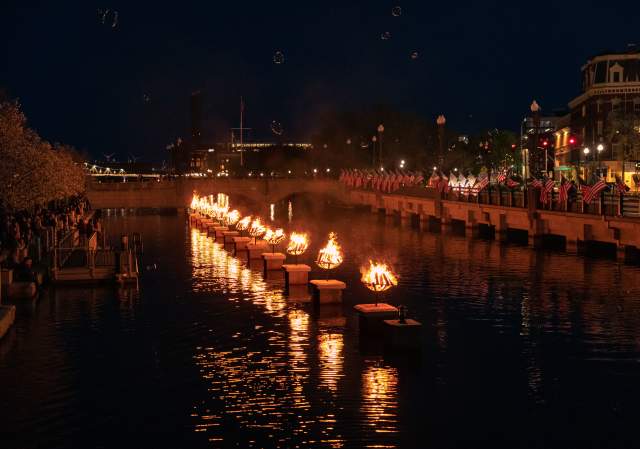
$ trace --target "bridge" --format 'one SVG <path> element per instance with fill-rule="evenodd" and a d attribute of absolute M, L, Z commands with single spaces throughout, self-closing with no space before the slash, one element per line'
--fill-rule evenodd
<path fill-rule="evenodd" d="M 595 244 L 603 244 L 624 261 L 637 261 L 640 253 L 640 204 L 637 195 L 625 200 L 633 209 L 623 211 L 627 216 L 617 216 L 614 206 L 605 202 L 597 210 L 584 213 L 584 206 L 572 211 L 547 210 L 536 206 L 535 201 L 526 199 L 523 192 L 511 193 L 505 197 L 503 192 L 497 198 L 484 194 L 472 199 L 442 197 L 432 189 L 418 188 L 404 188 L 393 194 L 361 189 L 347 189 L 334 178 L 282 178 L 234 179 L 208 178 L 182 178 L 142 182 L 98 182 L 91 180 L 88 184 L 88 196 L 94 208 L 185 208 L 190 202 L 194 190 L 202 194 L 227 193 L 234 202 L 243 203 L 257 210 L 268 211 L 268 206 L 298 195 L 313 194 L 338 203 L 346 203 L 368 207 L 373 211 L 396 217 L 402 222 L 418 224 L 421 228 L 443 230 L 459 227 L 472 236 L 484 232 L 501 240 L 512 238 L 515 234 L 534 247 L 554 239 L 569 252 L 580 252 Z"/>
<path fill-rule="evenodd" d="M 336 179 L 328 178 L 218 178 L 190 178 L 158 179 L 141 182 L 101 182 L 93 177 L 87 177 L 87 195 L 94 209 L 113 208 L 168 208 L 180 209 L 189 206 L 194 190 L 205 195 L 221 192 L 228 194 L 233 201 L 243 202 L 259 207 L 266 207 L 270 204 L 277 203 L 293 196 L 307 194 L 319 195 L 327 199 L 339 202 L 344 201 L 343 188 Z"/>

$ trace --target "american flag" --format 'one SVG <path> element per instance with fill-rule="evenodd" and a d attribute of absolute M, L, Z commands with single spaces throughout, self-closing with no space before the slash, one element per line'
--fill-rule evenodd
<path fill-rule="evenodd" d="M 480 192 L 489 184 L 489 178 L 485 176 L 481 179 L 477 183 L 474 187 L 474 191 L 479 193 Z"/>
<path fill-rule="evenodd" d="M 507 175 L 503 172 L 496 177 L 497 182 L 500 183 L 504 183 L 507 178 Z"/>
<path fill-rule="evenodd" d="M 622 179 L 617 176 L 616 177 L 616 188 L 620 196 L 624 196 L 630 189 L 625 183 Z"/>
<path fill-rule="evenodd" d="M 548 179 L 544 184 L 541 190 L 540 199 L 543 204 L 546 204 L 549 200 L 549 194 L 553 189 L 555 183 L 552 179 Z"/>
<path fill-rule="evenodd" d="M 543 183 L 539 180 L 537 179 L 533 179 L 533 181 L 531 181 L 530 186 L 533 188 L 541 188 L 543 187 Z"/>
<path fill-rule="evenodd" d="M 563 177 L 559 188 L 559 192 L 558 201 L 561 203 L 566 203 L 568 200 L 568 193 L 572 186 L 572 184 Z"/>
<path fill-rule="evenodd" d="M 594 185 L 590 186 L 580 186 L 583 194 L 583 200 L 586 204 L 590 204 L 600 193 L 603 190 L 607 187 L 606 183 L 600 179 Z"/>
<path fill-rule="evenodd" d="M 520 186 L 520 183 L 510 178 L 509 177 L 506 181 L 506 183 L 507 187 L 512 188 L 516 188 Z"/>

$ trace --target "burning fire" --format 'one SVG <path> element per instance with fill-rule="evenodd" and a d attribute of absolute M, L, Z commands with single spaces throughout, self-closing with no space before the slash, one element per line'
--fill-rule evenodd
<path fill-rule="evenodd" d="M 291 232 L 289 243 L 286 250 L 288 254 L 296 256 L 301 255 L 307 250 L 309 243 L 307 234 L 301 233 Z"/>
<path fill-rule="evenodd" d="M 373 261 L 369 261 L 370 265 L 368 269 L 363 270 L 361 281 L 366 285 L 366 287 L 375 292 L 383 292 L 398 284 L 397 278 L 390 270 L 386 264 L 380 263 L 374 263 Z"/>
<path fill-rule="evenodd" d="M 198 194 L 194 192 L 191 202 L 190 207 L 192 210 L 196 210 L 199 209 L 200 205 L 200 198 Z"/>
<path fill-rule="evenodd" d="M 247 230 L 251 222 L 252 218 L 251 216 L 246 216 L 237 222 L 235 226 L 237 230 L 242 231 Z"/>
<path fill-rule="evenodd" d="M 329 239 L 326 246 L 319 251 L 316 261 L 316 263 L 319 267 L 327 270 L 339 266 L 343 261 L 343 257 L 341 249 L 336 240 L 337 237 L 335 233 L 329 233 Z"/>
<path fill-rule="evenodd" d="M 239 220 L 240 218 L 240 214 L 238 210 L 233 210 L 229 212 L 228 212 L 225 218 L 225 220 L 228 226 L 236 224 Z"/>
<path fill-rule="evenodd" d="M 261 236 L 265 234 L 266 230 L 265 226 L 263 226 L 259 217 L 258 217 L 254 219 L 254 220 L 251 224 L 250 228 L 249 229 L 249 233 L 252 237 L 256 238 Z"/>
<path fill-rule="evenodd" d="M 276 245 L 283 241 L 287 237 L 283 230 L 280 228 L 275 230 L 275 231 L 271 229 L 267 229 L 266 234 L 265 232 L 264 239 L 271 245 Z"/>

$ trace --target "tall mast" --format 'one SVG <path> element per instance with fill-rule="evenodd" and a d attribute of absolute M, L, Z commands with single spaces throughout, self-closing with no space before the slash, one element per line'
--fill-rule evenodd
<path fill-rule="evenodd" d="M 244 166 L 243 161 L 243 121 L 244 105 L 242 96 L 241 95 L 240 102 L 240 164 L 242 168 Z"/>

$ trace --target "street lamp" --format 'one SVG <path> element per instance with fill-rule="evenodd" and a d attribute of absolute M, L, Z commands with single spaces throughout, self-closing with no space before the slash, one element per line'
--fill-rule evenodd
<path fill-rule="evenodd" d="M 601 160 L 601 154 L 604 150 L 605 149 L 603 144 L 601 143 L 599 144 L 598 144 L 596 148 L 597 149 L 598 165 L 600 169 L 602 167 Z"/>
<path fill-rule="evenodd" d="M 378 136 L 380 141 L 379 146 L 379 161 L 380 165 L 383 165 L 382 144 L 382 133 L 383 133 L 385 129 L 383 125 L 384 124 L 379 124 L 377 128 Z"/>
<path fill-rule="evenodd" d="M 439 150 L 439 154 L 438 163 L 442 166 L 444 162 L 444 135 L 446 120 L 445 116 L 441 114 L 437 117 L 436 122 L 438 128 Z"/>
<path fill-rule="evenodd" d="M 377 138 L 374 134 L 371 139 L 372 143 L 372 165 L 374 168 L 376 164 L 375 151 L 375 143 L 377 142 Z"/>
<path fill-rule="evenodd" d="M 586 146 L 583 150 L 584 156 L 585 154 L 584 172 L 585 180 L 586 178 L 586 172 L 587 168 L 588 156 L 590 152 L 590 149 L 587 147 Z"/>
<path fill-rule="evenodd" d="M 540 120 L 540 116 L 539 112 L 541 108 L 537 101 L 533 100 L 530 106 L 530 108 L 532 115 L 534 131 L 534 140 L 532 149 L 529 150 L 529 169 L 532 176 L 539 177 L 542 169 L 540 162 L 540 157 L 538 152 L 539 136 Z M 531 152 L 533 152 L 534 170 L 531 170 Z M 546 147 L 545 149 L 545 174 L 546 172 L 546 166 L 547 158 Z"/>

